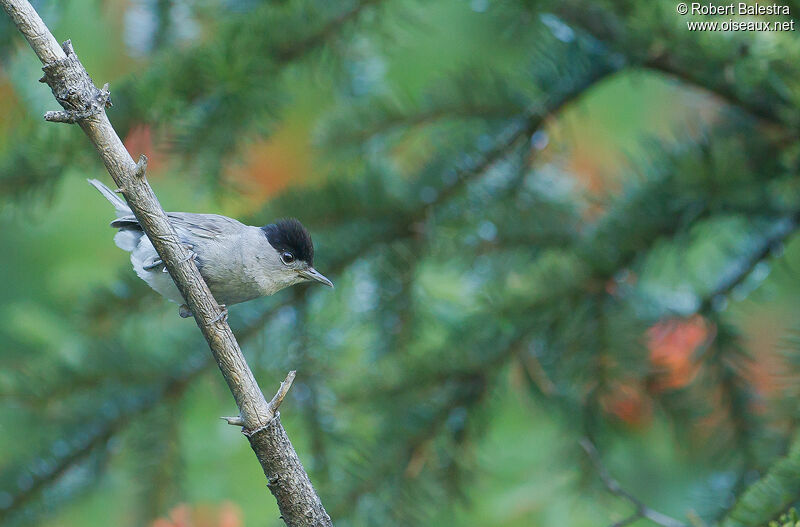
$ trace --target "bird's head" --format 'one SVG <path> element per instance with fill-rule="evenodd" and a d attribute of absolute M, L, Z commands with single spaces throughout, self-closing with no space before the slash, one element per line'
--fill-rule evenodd
<path fill-rule="evenodd" d="M 274 271 L 277 275 L 278 281 L 287 286 L 306 281 L 316 281 L 333 288 L 333 283 L 313 267 L 314 248 L 310 235 L 298 220 L 291 218 L 278 220 L 274 223 L 261 227 L 272 249 L 276 252 L 280 263 Z"/>

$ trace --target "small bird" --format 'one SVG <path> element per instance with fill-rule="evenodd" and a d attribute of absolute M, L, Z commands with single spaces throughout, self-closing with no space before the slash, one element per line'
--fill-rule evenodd
<path fill-rule="evenodd" d="M 283 219 L 261 227 L 245 225 L 235 219 L 213 214 L 171 212 L 167 215 L 181 242 L 189 249 L 203 278 L 226 315 L 226 306 L 273 294 L 289 286 L 308 281 L 315 281 L 333 288 L 333 283 L 313 267 L 314 250 L 310 235 L 297 219 Z M 156 251 L 127 204 L 109 188 L 96 179 L 88 179 L 89 183 L 99 190 L 115 208 L 117 217 L 110 225 L 119 230 L 114 239 L 116 246 L 131 253 L 131 261 L 136 274 L 162 296 L 180 305 L 179 314 L 185 318 L 191 316 L 191 312 Z"/>

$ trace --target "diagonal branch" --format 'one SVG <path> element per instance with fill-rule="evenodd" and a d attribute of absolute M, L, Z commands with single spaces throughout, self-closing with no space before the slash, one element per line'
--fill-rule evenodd
<path fill-rule="evenodd" d="M 622 20 L 611 11 L 602 7 L 583 8 L 563 1 L 556 11 L 564 20 L 581 28 L 595 38 L 606 43 L 616 51 L 625 56 L 631 63 L 653 71 L 676 78 L 686 84 L 700 88 L 718 97 L 727 104 L 738 108 L 763 121 L 784 129 L 793 125 L 776 105 L 777 99 L 769 96 L 764 88 L 749 94 L 740 93 L 734 84 L 725 80 L 721 74 L 730 63 L 728 58 L 704 65 L 705 70 L 695 67 L 677 54 L 655 45 L 653 41 L 634 40 L 625 31 L 626 21 Z M 643 50 L 658 48 L 659 53 L 644 53 Z M 697 42 L 690 42 L 692 50 L 697 47 Z M 703 74 L 712 70 L 713 75 Z"/>
<path fill-rule="evenodd" d="M 154 386 L 148 389 L 148 394 L 120 411 L 116 417 L 106 421 L 99 429 L 91 431 L 89 438 L 70 450 L 65 456 L 57 460 L 50 458 L 44 458 L 51 467 L 47 472 L 38 474 L 30 468 L 29 473 L 35 474 L 32 484 L 27 489 L 12 495 L 9 504 L 0 510 L 0 524 L 12 517 L 45 488 L 61 478 L 71 469 L 84 461 L 99 448 L 106 444 L 112 437 L 130 424 L 132 420 L 150 411 L 165 399 L 180 397 L 192 382 L 205 371 L 205 367 L 198 366 L 191 369 L 184 374 L 173 378 L 159 386 Z"/>
<path fill-rule="evenodd" d="M 275 406 L 266 401 L 225 318 L 219 316 L 225 312 L 216 302 L 185 247 L 181 243 L 145 177 L 146 159 L 143 155 L 138 164 L 134 162 L 111 125 L 105 112 L 106 106 L 110 106 L 107 88 L 97 89 L 67 40 L 61 48 L 42 20 L 27 0 L 0 0 L 4 8 L 42 62 L 45 74 L 42 80 L 49 85 L 64 111 L 48 114 L 51 120 L 77 123 L 92 142 L 106 167 L 151 241 L 192 312 L 237 403 L 247 437 L 268 478 L 268 485 L 276 498 L 284 520 L 289 526 L 333 525 L 330 520 L 280 422 Z"/>
<path fill-rule="evenodd" d="M 707 313 L 714 305 L 718 301 L 725 298 L 747 279 L 755 268 L 764 261 L 780 246 L 788 240 L 797 230 L 800 223 L 800 211 L 785 217 L 776 222 L 769 233 L 758 243 L 753 252 L 737 265 L 733 272 L 725 275 L 715 289 L 703 299 L 701 305 L 697 311 L 701 313 Z"/>
<path fill-rule="evenodd" d="M 733 86 L 713 79 L 704 78 L 689 66 L 680 64 L 678 60 L 666 51 L 656 56 L 648 58 L 641 62 L 642 66 L 653 71 L 673 77 L 686 84 L 698 87 L 718 97 L 728 105 L 740 108 L 757 118 L 777 126 L 785 127 L 784 118 L 764 100 L 760 100 L 754 97 L 745 97 L 737 93 Z"/>
<path fill-rule="evenodd" d="M 609 492 L 626 500 L 632 504 L 635 508 L 636 512 L 632 515 L 612 525 L 617 526 L 628 525 L 637 519 L 644 518 L 664 527 L 686 527 L 686 524 L 648 507 L 640 500 L 621 487 L 618 481 L 612 477 L 601 460 L 599 453 L 593 443 L 588 438 L 584 438 L 579 441 L 580 445 L 588 455 L 598 474 Z"/>
<path fill-rule="evenodd" d="M 383 0 L 360 0 L 351 9 L 347 10 L 330 20 L 317 31 L 311 34 L 304 39 L 294 43 L 289 47 L 279 49 L 276 54 L 279 61 L 285 63 L 289 62 L 303 56 L 309 51 L 317 47 L 324 42 L 342 26 L 359 16 L 364 9 L 374 4 L 378 4 Z"/>

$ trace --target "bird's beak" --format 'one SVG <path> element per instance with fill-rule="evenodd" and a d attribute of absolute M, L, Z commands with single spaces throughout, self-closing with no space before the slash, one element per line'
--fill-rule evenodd
<path fill-rule="evenodd" d="M 334 287 L 333 283 L 326 277 L 320 273 L 312 267 L 307 268 L 299 271 L 299 275 L 305 279 L 311 281 L 316 281 L 321 283 L 332 288 Z"/>

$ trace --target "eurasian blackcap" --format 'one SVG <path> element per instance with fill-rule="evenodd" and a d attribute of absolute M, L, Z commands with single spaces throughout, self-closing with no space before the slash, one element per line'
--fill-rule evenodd
<path fill-rule="evenodd" d="M 310 235 L 297 219 L 284 219 L 261 227 L 247 226 L 234 219 L 219 215 L 176 212 L 169 212 L 167 215 L 181 241 L 192 253 L 198 268 L 216 300 L 226 306 L 273 294 L 288 286 L 307 281 L 316 281 L 333 288 L 332 282 L 313 268 L 314 249 Z M 191 313 L 160 258 L 126 203 L 99 180 L 89 179 L 89 183 L 99 190 L 115 208 L 117 217 L 110 225 L 120 231 L 113 237 L 117 246 L 131 253 L 131 261 L 136 274 L 159 294 L 181 306 L 180 315 L 187 318 Z"/>

